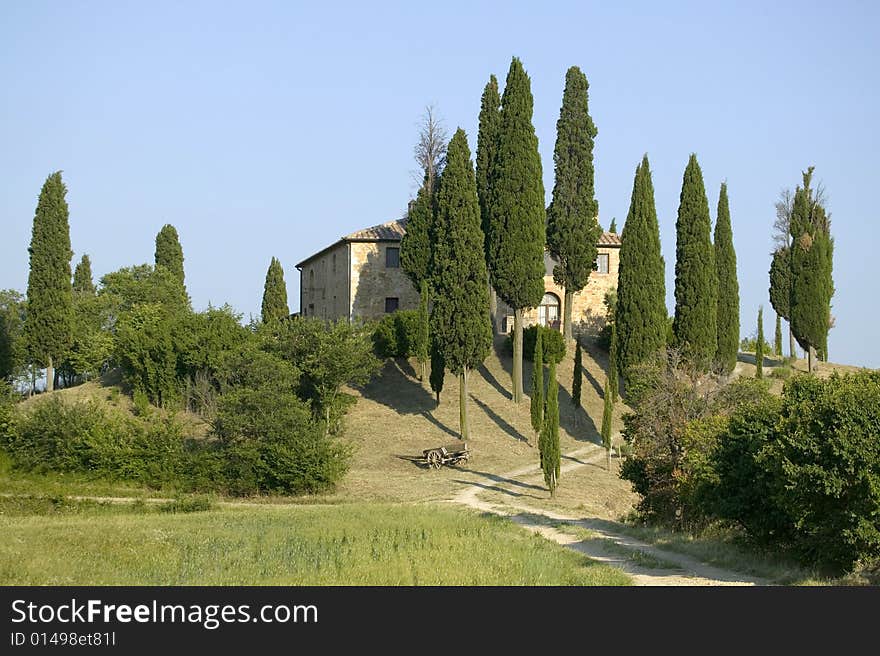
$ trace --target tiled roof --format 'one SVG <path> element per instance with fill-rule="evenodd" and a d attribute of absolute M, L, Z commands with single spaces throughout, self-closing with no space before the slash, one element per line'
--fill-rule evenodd
<path fill-rule="evenodd" d="M 622 242 L 619 234 L 616 233 L 604 232 L 600 237 L 598 241 L 598 246 L 621 246 Z"/>
<path fill-rule="evenodd" d="M 397 240 L 401 239 L 405 233 L 406 218 L 403 218 L 367 228 L 354 232 L 343 237 L 344 240 L 360 241 L 363 240 Z"/>

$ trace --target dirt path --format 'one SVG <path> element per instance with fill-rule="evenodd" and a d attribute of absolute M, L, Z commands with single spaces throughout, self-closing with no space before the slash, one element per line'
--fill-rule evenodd
<path fill-rule="evenodd" d="M 651 586 L 770 585 L 766 580 L 709 565 L 689 556 L 665 550 L 623 534 L 618 523 L 594 517 L 573 517 L 516 503 L 494 504 L 481 500 L 478 495 L 485 490 L 481 486 L 471 485 L 459 492 L 449 501 L 481 511 L 503 516 L 531 531 L 581 553 L 597 561 L 619 568 L 631 576 L 636 585 Z M 605 459 L 605 451 L 594 445 L 565 454 L 570 457 L 585 456 L 578 462 L 568 462 L 560 468 L 563 473 Z M 496 486 L 503 487 L 543 476 L 538 465 L 521 468 L 500 476 Z M 509 479 L 512 483 L 504 484 L 503 479 Z"/>

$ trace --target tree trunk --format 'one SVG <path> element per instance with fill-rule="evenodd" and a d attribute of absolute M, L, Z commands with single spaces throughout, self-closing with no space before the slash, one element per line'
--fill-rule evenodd
<path fill-rule="evenodd" d="M 564 294 L 563 321 L 563 335 L 566 343 L 572 339 L 572 312 L 573 292 L 566 288 Z"/>
<path fill-rule="evenodd" d="M 512 375 L 513 379 L 513 385 L 512 396 L 515 403 L 522 402 L 523 394 L 523 308 L 518 308 L 514 310 L 514 334 Z"/>
<path fill-rule="evenodd" d="M 611 447 L 609 446 L 606 450 L 606 465 L 607 471 L 609 471 L 610 473 L 611 467 Z"/>
<path fill-rule="evenodd" d="M 790 355 L 792 359 L 796 359 L 796 343 L 790 321 L 789 324 L 788 329 L 790 348 Z"/>
<path fill-rule="evenodd" d="M 467 401 L 468 371 L 466 367 L 459 376 L 460 398 L 460 434 L 463 441 L 469 440 L 469 428 L 467 408 Z"/>
<path fill-rule="evenodd" d="M 498 331 L 498 307 L 497 294 L 489 281 L 488 285 L 489 293 L 489 303 L 490 315 L 492 323 L 492 332 L 493 338 Z"/>
<path fill-rule="evenodd" d="M 54 389 L 54 375 L 55 373 L 53 365 L 53 360 L 49 356 L 46 371 L 46 391 L 51 393 Z"/>
<path fill-rule="evenodd" d="M 816 351 L 814 346 L 810 345 L 808 352 L 808 372 L 813 373 L 816 368 Z"/>

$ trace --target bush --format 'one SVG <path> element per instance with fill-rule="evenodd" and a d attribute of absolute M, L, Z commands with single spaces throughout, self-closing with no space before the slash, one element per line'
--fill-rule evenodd
<path fill-rule="evenodd" d="M 535 345 L 537 340 L 538 329 L 542 332 L 542 339 L 543 359 L 546 364 L 552 362 L 559 364 L 564 358 L 566 354 L 566 348 L 562 332 L 535 324 L 523 330 L 523 357 L 531 362 L 534 358 Z M 511 332 L 507 337 L 504 343 L 504 350 L 507 355 L 513 355 L 513 335 Z"/>
<path fill-rule="evenodd" d="M 418 341 L 419 319 L 418 310 L 401 310 L 385 316 L 378 324 L 373 331 L 372 338 L 376 355 L 381 358 L 396 357 L 413 357 L 417 355 L 416 348 Z"/>

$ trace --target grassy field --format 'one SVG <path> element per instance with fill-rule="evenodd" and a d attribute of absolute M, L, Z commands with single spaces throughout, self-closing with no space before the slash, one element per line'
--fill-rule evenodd
<path fill-rule="evenodd" d="M 348 504 L 340 506 L 272 506 L 216 509 L 199 512 L 172 512 L 174 508 L 128 507 L 89 504 L 60 510 L 34 499 L 28 513 L 4 513 L 0 518 L 0 585 L 242 585 L 627 585 L 628 576 L 524 531 L 505 520 L 446 506 L 428 505 Z"/>

